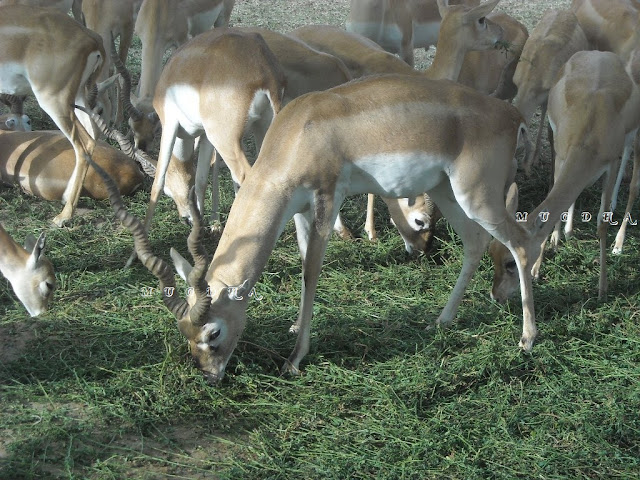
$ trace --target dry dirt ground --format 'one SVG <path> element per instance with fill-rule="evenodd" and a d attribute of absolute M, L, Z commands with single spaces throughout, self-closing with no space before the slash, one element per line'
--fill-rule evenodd
<path fill-rule="evenodd" d="M 216 435 L 220 442 L 211 444 L 211 432 L 177 426 L 157 426 L 158 436 L 164 440 L 155 442 L 133 436 L 121 438 L 114 447 L 123 451 L 136 452 L 143 458 L 161 458 L 164 462 L 151 462 L 143 460 L 131 463 L 130 478 L 147 479 L 174 478 L 216 478 L 210 474 L 190 472 L 188 465 L 197 466 L 200 460 L 211 460 L 217 456 L 234 454 L 221 436 Z M 310 24 L 327 24 L 343 26 L 348 14 L 349 0 L 237 0 L 230 22 L 237 26 L 262 26 L 285 33 L 298 27 Z M 548 8 L 567 8 L 571 0 L 502 0 L 497 8 L 516 18 L 531 30 Z M 0 362 L 7 363 L 20 356 L 20 352 L 33 341 L 33 334 L 26 321 L 23 326 L 0 329 Z M 416 63 L 419 69 L 428 66 L 430 55 L 416 51 Z M 0 462 L 6 454 L 4 447 L 11 439 L 11 432 L 4 431 L 4 438 L 0 438 Z M 42 405 L 43 413 L 52 408 L 69 410 L 81 415 L 80 410 L 68 405 Z M 53 477 L 63 472 L 51 472 Z M 235 442 L 244 440 L 235 437 Z"/>

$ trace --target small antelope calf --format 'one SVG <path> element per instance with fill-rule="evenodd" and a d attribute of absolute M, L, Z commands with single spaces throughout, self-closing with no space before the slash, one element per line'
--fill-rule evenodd
<path fill-rule="evenodd" d="M 52 298 L 56 283 L 53 267 L 51 263 L 43 254 L 45 243 L 45 233 L 41 234 L 37 240 L 31 235 L 26 238 L 24 248 L 13 239 L 0 224 L 0 272 L 9 280 L 16 295 L 32 317 L 38 316 L 46 310 Z"/>

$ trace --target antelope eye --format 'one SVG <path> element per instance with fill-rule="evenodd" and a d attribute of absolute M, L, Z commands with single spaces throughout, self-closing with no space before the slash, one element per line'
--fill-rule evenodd
<path fill-rule="evenodd" d="M 220 329 L 214 331 L 209 335 L 208 342 L 210 344 L 212 343 L 220 336 L 221 330 L 218 330 Z"/>
<path fill-rule="evenodd" d="M 484 26 L 486 26 L 485 17 L 482 17 L 478 19 L 478 21 L 479 25 Z"/>
<path fill-rule="evenodd" d="M 53 284 L 49 282 L 45 282 L 46 286 L 49 291 L 52 291 L 54 288 L 54 284 Z"/>
<path fill-rule="evenodd" d="M 505 266 L 505 270 L 506 269 L 508 273 L 515 273 L 513 272 L 517 271 L 517 265 L 515 261 L 516 260 L 512 260 L 508 262 L 507 262 Z"/>

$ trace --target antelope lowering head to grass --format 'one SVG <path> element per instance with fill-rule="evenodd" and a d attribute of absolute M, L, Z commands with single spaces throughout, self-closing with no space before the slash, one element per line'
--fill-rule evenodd
<path fill-rule="evenodd" d="M 53 267 L 51 263 L 43 254 L 45 243 L 45 233 L 41 234 L 37 240 L 32 235 L 28 236 L 23 247 L 16 242 L 0 224 L 0 272 L 9 280 L 16 295 L 32 317 L 38 316 L 46 310 L 52 298 L 56 283 Z"/>
<path fill-rule="evenodd" d="M 31 131 L 31 120 L 27 115 L 21 114 L 10 113 L 6 114 L 0 115 L 0 131 L 16 131 L 18 132 Z"/>
<path fill-rule="evenodd" d="M 515 150 L 519 139 L 527 133 L 522 117 L 512 105 L 448 81 L 435 81 L 418 76 L 383 75 L 363 78 L 323 92 L 316 92 L 297 98 L 278 113 L 268 131 L 258 157 L 238 192 L 209 269 L 199 247 L 194 247 L 196 264 L 188 280 L 199 298 L 192 307 L 165 288 L 164 301 L 176 317 L 180 329 L 189 342 L 196 363 L 211 383 L 222 379 L 228 361 L 246 325 L 248 294 L 256 284 L 286 223 L 293 217 L 303 264 L 300 312 L 291 330 L 298 332 L 296 345 L 282 371 L 296 374 L 309 348 L 312 305 L 325 252 L 342 201 L 349 195 L 372 192 L 385 197 L 413 197 L 427 191 L 464 242 L 464 259 L 459 278 L 437 322 L 443 326 L 453 321 L 465 290 L 484 253 L 492 234 L 506 244 L 516 257 L 521 279 L 524 324 L 520 346 L 530 351 L 536 334 L 529 261 L 538 257 L 539 247 L 527 247 L 529 235 L 506 210 L 505 195 L 516 174 Z M 159 278 L 161 287 L 172 285 L 173 275 L 167 266 L 152 256 L 142 224 L 124 213 L 114 193 L 117 214 L 134 233 L 137 253 L 145 265 Z"/>
<path fill-rule="evenodd" d="M 604 175 L 600 210 L 597 220 L 600 245 L 600 271 L 598 297 L 603 300 L 607 295 L 606 232 L 610 219 L 604 215 L 610 211 L 614 184 L 619 165 L 619 156 L 623 149 L 626 139 L 633 138 L 640 124 L 640 50 L 633 54 L 626 66 L 618 56 L 610 52 L 582 51 L 573 55 L 562 69 L 558 80 L 549 93 L 548 104 L 549 120 L 554 133 L 554 146 L 556 153 L 556 164 L 553 187 L 545 199 L 528 216 L 527 225 L 531 232 L 531 243 L 545 245 L 548 234 L 555 229 L 551 244 L 556 249 L 559 240 L 560 218 L 569 209 L 569 217 L 566 222 L 565 233 L 568 237 L 571 233 L 573 204 L 582 191 Z M 503 272 L 493 277 L 492 298 L 503 301 L 518 288 L 511 253 L 497 245 L 493 245 L 491 250 L 496 272 Z M 542 250 L 530 273 L 537 279 L 542 258 Z M 547 214 L 544 223 L 540 219 L 540 213 Z"/>
<path fill-rule="evenodd" d="M 40 106 L 53 120 L 73 146 L 75 154 L 75 167 L 62 198 L 66 203 L 61 213 L 54 218 L 54 223 L 60 226 L 71 218 L 79 197 L 88 166 L 85 157 L 93 152 L 97 132 L 88 116 L 81 113 L 75 114 L 73 104 L 87 105 L 86 86 L 95 84 L 94 79 L 100 71 L 105 54 L 101 38 L 65 14 L 43 9 L 20 6 L 2 7 L 0 18 L 0 92 L 16 95 L 34 94 Z"/>

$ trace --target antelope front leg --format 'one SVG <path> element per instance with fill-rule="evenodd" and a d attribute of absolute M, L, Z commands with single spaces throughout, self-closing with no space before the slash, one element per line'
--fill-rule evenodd
<path fill-rule="evenodd" d="M 367 211 L 365 225 L 365 232 L 367 233 L 369 240 L 373 242 L 377 240 L 377 233 L 375 229 L 374 218 L 374 214 L 375 196 L 372 194 L 368 194 L 367 203 Z"/>
<path fill-rule="evenodd" d="M 490 236 L 480 225 L 469 218 L 455 200 L 449 183 L 445 181 L 446 185 L 441 184 L 428 193 L 447 220 L 462 239 L 464 251 L 463 266 L 446 305 L 436 321 L 436 325 L 447 326 L 453 322 L 467 286 L 476 271 L 490 240 Z"/>
<path fill-rule="evenodd" d="M 295 346 L 288 359 L 283 366 L 281 372 L 283 374 L 299 375 L 299 363 L 309 351 L 310 333 L 310 324 L 313 308 L 313 303 L 323 260 L 330 232 L 323 236 L 313 221 L 313 217 L 309 218 L 301 214 L 296 214 L 294 218 L 300 250 L 303 258 L 302 287 L 302 292 L 298 318 L 289 331 L 298 333 Z"/>

